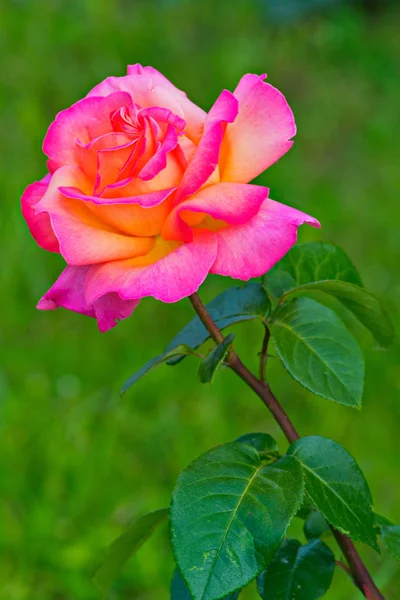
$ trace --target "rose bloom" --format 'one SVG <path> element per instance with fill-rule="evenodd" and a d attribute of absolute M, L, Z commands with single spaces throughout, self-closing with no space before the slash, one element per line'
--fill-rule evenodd
<path fill-rule="evenodd" d="M 292 112 L 282 93 L 264 81 L 265 76 L 245 74 L 233 93 L 224 89 L 207 114 L 153 67 L 129 66 L 126 76 L 108 78 L 91 90 L 87 96 L 59 114 L 49 128 L 43 146 L 49 172 L 41 181 L 28 185 L 22 197 L 22 211 L 34 238 L 42 248 L 62 255 L 67 265 L 59 278 L 38 303 L 38 309 L 51 310 L 60 306 L 96 318 L 101 331 L 106 331 L 131 314 L 141 298 L 151 296 L 165 302 L 175 302 L 195 292 L 210 272 L 244 280 L 265 274 L 296 242 L 298 226 L 304 223 L 320 226 L 314 218 L 268 198 L 269 188 L 248 184 L 290 149 L 296 130 Z"/>

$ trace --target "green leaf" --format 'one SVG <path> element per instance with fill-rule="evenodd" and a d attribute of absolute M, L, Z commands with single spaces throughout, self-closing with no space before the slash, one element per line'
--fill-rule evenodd
<path fill-rule="evenodd" d="M 390 525 L 384 525 L 380 527 L 381 534 L 383 543 L 386 548 L 396 559 L 400 560 L 400 526 Z"/>
<path fill-rule="evenodd" d="M 306 492 L 316 507 L 335 528 L 352 538 L 368 544 L 378 551 L 374 524 L 374 515 L 372 511 L 372 499 L 368 485 L 360 469 L 352 456 L 339 444 L 329 439 L 318 436 L 312 436 L 299 439 L 289 448 L 288 453 L 296 457 L 303 467 Z"/>
<path fill-rule="evenodd" d="M 304 533 L 308 541 L 319 538 L 330 529 L 329 525 L 325 519 L 319 511 L 313 510 L 308 516 L 305 521 L 304 526 Z"/>
<path fill-rule="evenodd" d="M 340 247 L 324 242 L 310 242 L 296 245 L 265 275 L 265 281 L 268 292 L 276 299 L 302 285 L 325 280 L 338 280 L 354 284 L 362 287 L 362 281 L 355 267 L 347 255 Z"/>
<path fill-rule="evenodd" d="M 271 435 L 264 433 L 249 433 L 241 436 L 234 441 L 246 444 L 253 446 L 259 453 L 268 452 L 274 452 L 278 451 L 278 445 L 275 439 Z"/>
<path fill-rule="evenodd" d="M 235 336 L 231 333 L 219 344 L 215 346 L 203 360 L 200 364 L 198 371 L 199 378 L 202 383 L 212 383 L 215 373 L 224 361 L 229 352 L 231 346 Z"/>
<path fill-rule="evenodd" d="M 176 569 L 173 576 L 171 587 L 171 600 L 192 600 L 192 595 L 191 595 L 187 586 L 178 569 Z M 239 596 L 240 590 L 228 596 L 226 596 L 224 600 L 236 600 Z"/>
<path fill-rule="evenodd" d="M 321 540 L 314 540 L 303 546 L 297 539 L 286 539 L 271 562 L 259 578 L 257 582 L 259 594 L 263 600 L 318 600 L 327 592 L 331 584 L 335 564 L 333 552 Z"/>
<path fill-rule="evenodd" d="M 189 355 L 196 355 L 192 348 L 186 345 L 182 344 L 172 349 L 167 351 L 163 354 L 156 357 L 147 362 L 144 366 L 130 377 L 124 384 L 120 392 L 121 396 L 125 394 L 134 384 L 151 370 L 161 364 L 169 361 L 174 358 Z"/>
<path fill-rule="evenodd" d="M 145 514 L 132 523 L 123 534 L 112 543 L 102 564 L 95 574 L 93 580 L 96 585 L 102 593 L 106 596 L 111 585 L 123 566 L 130 557 L 138 551 L 140 547 L 144 544 L 154 531 L 168 516 L 169 512 L 169 508 L 164 508 Z"/>
<path fill-rule="evenodd" d="M 294 379 L 316 394 L 344 405 L 360 408 L 362 395 L 364 374 L 364 362 L 362 353 L 356 341 L 333 311 L 309 298 L 297 298 L 277 308 L 272 315 L 269 327 L 278 354 L 284 365 Z"/>
<path fill-rule="evenodd" d="M 264 465 L 256 449 L 246 444 L 234 442 L 210 450 L 193 462 L 180 476 L 173 494 L 171 509 L 171 531 L 172 545 L 176 561 L 195 600 L 216 600 L 242 588 L 259 574 L 280 546 L 289 523 L 301 504 L 303 493 L 302 469 L 295 458 L 286 456 L 272 464 Z"/>
<path fill-rule="evenodd" d="M 336 297 L 373 334 L 377 342 L 383 347 L 387 347 L 393 343 L 395 336 L 392 324 L 385 310 L 379 300 L 372 294 L 363 289 L 361 280 L 355 268 L 343 250 L 333 245 L 320 242 L 313 242 L 295 246 L 265 277 L 267 286 L 271 294 L 276 298 L 282 297 L 286 299 L 292 295 L 305 294 L 316 291 Z"/>
<path fill-rule="evenodd" d="M 233 324 L 249 320 L 257 319 L 263 319 L 269 313 L 270 307 L 270 302 L 266 292 L 261 283 L 252 281 L 248 283 L 243 287 L 235 286 L 223 292 L 206 305 L 208 311 L 213 319 L 221 330 Z M 197 315 L 177 334 L 167 347 L 166 352 L 181 344 L 186 344 L 195 349 L 205 342 L 210 337 L 209 333 Z M 168 364 L 175 364 L 181 360 L 183 356 L 170 360 Z"/>
<path fill-rule="evenodd" d="M 296 288 L 293 293 L 312 291 L 317 291 L 332 295 L 339 299 L 345 307 L 351 311 L 366 328 L 370 330 L 379 344 L 384 348 L 390 346 L 393 342 L 395 338 L 394 330 L 391 322 L 385 310 L 378 299 L 366 290 L 355 285 L 339 281 L 321 281 Z"/>

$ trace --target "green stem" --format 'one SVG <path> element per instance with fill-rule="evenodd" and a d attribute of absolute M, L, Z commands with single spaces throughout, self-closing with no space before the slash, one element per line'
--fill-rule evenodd
<path fill-rule="evenodd" d="M 254 376 L 242 362 L 234 350 L 231 350 L 227 358 L 227 362 L 232 370 L 257 394 L 270 411 L 290 443 L 296 441 L 300 436 L 284 410 L 272 392 L 268 384 L 262 381 L 265 364 L 263 356 L 267 357 L 267 351 L 269 335 L 265 334 L 261 356 L 262 362 L 260 369 L 261 380 Z M 375 584 L 351 540 L 343 534 L 333 529 L 335 537 L 349 565 L 355 583 L 367 600 L 386 600 Z M 188 297 L 195 311 L 215 342 L 219 344 L 224 340 L 224 336 L 208 312 L 197 292 Z"/>

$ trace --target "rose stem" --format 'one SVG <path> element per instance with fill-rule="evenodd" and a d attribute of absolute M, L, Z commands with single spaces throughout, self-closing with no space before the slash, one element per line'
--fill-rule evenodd
<path fill-rule="evenodd" d="M 300 437 L 288 416 L 272 392 L 268 384 L 259 379 L 244 365 L 235 351 L 231 350 L 227 358 L 227 362 L 232 370 L 257 394 L 276 420 L 289 442 L 292 443 Z M 357 551 L 352 541 L 345 535 L 333 528 L 335 537 L 350 567 L 355 582 L 357 586 L 368 600 L 386 600 L 378 589 Z M 195 311 L 215 342 L 219 344 L 224 340 L 224 336 L 209 314 L 197 292 L 188 297 Z M 269 338 L 269 334 L 265 334 L 261 356 L 260 374 L 263 379 Z"/>

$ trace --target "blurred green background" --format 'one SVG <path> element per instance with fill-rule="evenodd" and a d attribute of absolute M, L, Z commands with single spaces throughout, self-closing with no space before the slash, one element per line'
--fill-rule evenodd
<path fill-rule="evenodd" d="M 400 102 L 399 2 L 351 4 L 347 2 L 294 19 L 274 20 L 262 0 L 143 1 L 113 0 L 10 0 L 2 3 L 0 124 L 2 145 L 0 168 L 2 187 L 0 301 L 1 336 L 0 399 L 0 600 L 91 600 L 98 597 L 90 579 L 106 548 L 135 514 L 168 504 L 178 472 L 202 451 L 252 430 L 268 431 L 285 443 L 275 424 L 258 399 L 230 372 L 221 372 L 212 386 L 201 385 L 196 378 L 196 364 L 188 359 L 175 368 L 162 367 L 140 382 L 130 396 L 121 401 L 117 391 L 127 377 L 161 349 L 192 315 L 188 301 L 166 306 L 151 299 L 143 301 L 133 316 L 105 335 L 99 334 L 94 320 L 61 310 L 50 313 L 37 312 L 34 305 L 62 269 L 62 259 L 36 248 L 20 215 L 19 198 L 25 186 L 46 173 L 41 145 L 46 129 L 56 113 L 84 96 L 91 87 L 110 74 L 123 75 L 128 62 L 154 65 L 207 110 L 223 88 L 233 89 L 244 72 L 269 73 L 269 80 L 284 92 L 294 110 L 299 130 L 293 150 L 259 179 L 271 188 L 271 196 L 318 217 L 324 229 L 302 228 L 301 240 L 322 239 L 342 245 L 357 264 L 367 287 L 383 297 L 399 331 L 399 150 L 398 117 Z M 399 348 L 378 352 L 367 335 L 361 335 L 367 363 L 363 411 L 358 412 L 310 395 L 293 382 L 275 358 L 270 360 L 270 383 L 303 434 L 319 433 L 337 440 L 356 456 L 372 487 L 376 511 L 400 523 L 399 455 L 398 451 L 400 364 Z M 113 588 L 112 599 L 167 600 L 173 564 L 165 526 L 126 567 Z M 381 558 L 363 546 L 361 552 L 389 600 L 399 598 L 400 569 L 385 552 Z M 239 349 L 249 365 L 255 367 L 262 331 L 255 324 L 236 328 Z M 337 572 L 327 600 L 356 600 L 361 597 L 343 572 Z M 201 292 L 206 300 L 233 283 L 229 280 L 210 277 Z M 255 591 L 251 587 L 242 599 L 255 600 Z"/>

